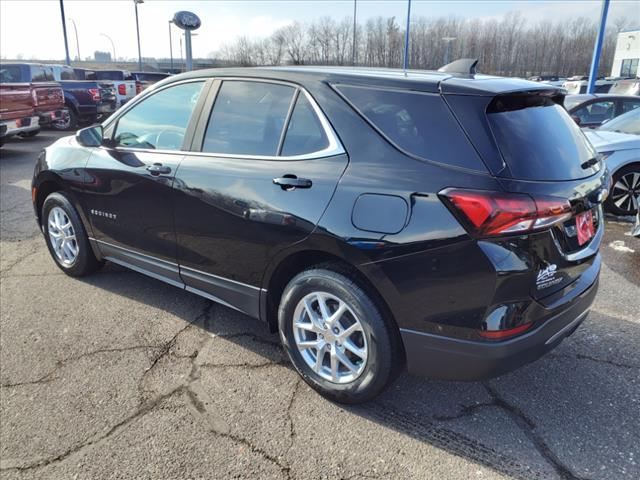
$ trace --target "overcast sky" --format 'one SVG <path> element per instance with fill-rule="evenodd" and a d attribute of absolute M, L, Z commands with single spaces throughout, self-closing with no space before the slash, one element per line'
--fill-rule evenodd
<path fill-rule="evenodd" d="M 219 49 L 222 44 L 242 35 L 250 37 L 265 37 L 278 28 L 294 21 L 308 22 L 326 15 L 339 19 L 353 15 L 353 0 L 223 1 L 206 0 L 194 1 L 145 0 L 139 7 L 142 55 L 150 57 L 169 57 L 169 32 L 168 21 L 178 9 L 194 11 L 203 22 L 193 42 L 194 57 L 203 57 Z M 14 58 L 20 54 L 26 59 L 64 59 L 64 49 L 59 0 L 0 0 L 0 54 L 5 58 Z M 76 57 L 76 38 L 71 18 L 77 26 L 81 58 L 92 56 L 95 50 L 112 51 L 112 45 L 104 34 L 113 39 L 117 57 L 137 58 L 134 0 L 64 0 L 71 58 Z M 598 19 L 601 7 L 601 0 L 543 0 L 515 1 L 505 0 L 483 1 L 452 0 L 446 1 L 412 0 L 412 16 L 455 16 L 463 18 L 498 18 L 510 11 L 520 11 L 530 23 L 543 19 L 559 20 L 581 16 Z M 400 24 L 404 24 L 406 17 L 406 0 L 357 0 L 357 15 L 359 22 L 375 16 L 396 16 Z M 624 16 L 637 25 L 640 21 L 640 0 L 611 0 L 609 20 Z M 179 31 L 173 26 L 174 56 L 179 56 Z"/>

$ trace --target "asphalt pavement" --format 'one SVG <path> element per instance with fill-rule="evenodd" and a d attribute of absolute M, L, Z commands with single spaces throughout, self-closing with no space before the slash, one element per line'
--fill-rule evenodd
<path fill-rule="evenodd" d="M 510 374 L 482 383 L 454 383 L 402 376 L 385 395 L 365 406 L 346 407 L 324 400 L 302 382 L 287 362 L 276 335 L 270 334 L 265 325 L 225 307 L 147 277 L 109 264 L 97 274 L 78 280 L 66 276 L 54 265 L 35 223 L 30 200 L 30 181 L 37 151 L 62 135 L 46 131 L 34 139 L 10 141 L 0 151 L 0 479 L 104 479 L 127 478 L 197 479 L 245 478 L 250 479 L 384 479 L 640 479 L 640 241 L 629 236 L 630 223 L 607 218 L 600 289 L 589 319 L 551 354 Z"/>

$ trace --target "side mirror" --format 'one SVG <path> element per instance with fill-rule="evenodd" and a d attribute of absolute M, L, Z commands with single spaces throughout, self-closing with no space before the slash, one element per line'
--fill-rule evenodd
<path fill-rule="evenodd" d="M 102 125 L 95 125 L 88 127 L 84 128 L 77 131 L 76 135 L 76 139 L 81 146 L 88 147 L 100 147 L 103 143 L 103 129 Z"/>
<path fill-rule="evenodd" d="M 571 116 L 571 117 L 578 126 L 582 125 L 581 124 L 581 119 L 577 116 Z"/>

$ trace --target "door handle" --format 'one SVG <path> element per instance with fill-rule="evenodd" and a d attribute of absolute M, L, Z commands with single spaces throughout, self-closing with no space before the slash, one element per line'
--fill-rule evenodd
<path fill-rule="evenodd" d="M 152 165 L 150 165 L 146 167 L 146 171 L 147 170 L 153 175 L 167 174 L 171 173 L 171 168 L 168 166 L 164 166 L 160 163 L 155 163 Z"/>
<path fill-rule="evenodd" d="M 296 188 L 310 188 L 312 185 L 312 181 L 308 179 L 302 178 L 298 178 L 294 175 L 284 175 L 283 177 L 273 178 L 273 184 L 280 185 L 283 190 L 292 190 Z"/>

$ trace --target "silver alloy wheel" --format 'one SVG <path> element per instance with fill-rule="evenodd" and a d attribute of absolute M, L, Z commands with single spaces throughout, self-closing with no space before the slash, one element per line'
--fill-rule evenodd
<path fill-rule="evenodd" d="M 48 232 L 52 248 L 56 256 L 61 263 L 66 266 L 71 266 L 76 260 L 78 255 L 79 249 L 74 229 L 72 224 L 66 212 L 60 207 L 55 206 L 51 209 L 48 216 Z"/>
<path fill-rule="evenodd" d="M 344 301 L 333 295 L 325 292 L 313 292 L 301 299 L 295 309 L 293 319 L 293 330 L 295 343 L 303 359 L 312 370 L 324 379 L 336 383 L 342 384 L 352 382 L 362 374 L 367 363 L 368 347 L 362 324 L 351 308 Z"/>
<path fill-rule="evenodd" d="M 640 172 L 629 172 L 618 179 L 618 180 L 614 185 L 612 191 L 612 201 L 619 209 L 624 210 L 630 213 L 637 211 L 640 194 Z"/>

